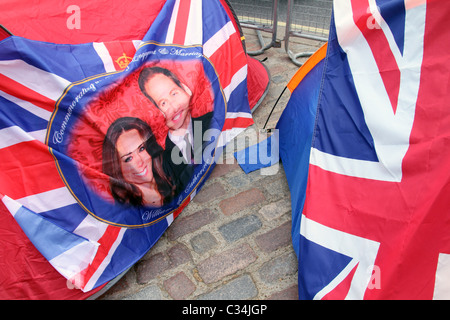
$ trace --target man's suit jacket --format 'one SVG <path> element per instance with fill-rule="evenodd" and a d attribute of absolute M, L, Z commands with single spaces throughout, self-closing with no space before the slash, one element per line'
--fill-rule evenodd
<path fill-rule="evenodd" d="M 171 178 L 176 187 L 175 194 L 177 194 L 184 190 L 194 174 L 195 164 L 191 163 L 186 163 L 183 161 L 179 164 L 174 162 L 172 156 L 172 152 L 178 156 L 178 160 L 184 158 L 181 151 L 170 139 L 168 135 L 166 138 L 165 145 L 163 169 Z M 211 141 L 203 141 L 205 131 L 209 129 L 211 120 L 213 116 L 213 111 L 196 118 L 192 118 L 193 124 L 194 143 L 192 156 L 203 151 L 206 146 Z M 200 141 L 197 136 L 200 133 L 195 131 L 196 130 L 195 121 L 201 121 L 202 125 L 201 139 L 202 143 L 201 145 L 196 145 L 196 141 Z"/>

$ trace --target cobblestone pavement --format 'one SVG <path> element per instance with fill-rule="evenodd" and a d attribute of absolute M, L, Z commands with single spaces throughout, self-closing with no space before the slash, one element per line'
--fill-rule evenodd
<path fill-rule="evenodd" d="M 291 242 L 291 215 L 290 194 L 282 163 L 246 175 L 234 160 L 230 149 L 242 150 L 242 137 L 254 135 L 263 127 L 276 100 L 288 82 L 298 69 L 286 54 L 283 41 L 281 48 L 271 48 L 254 58 L 261 60 L 268 58 L 264 63 L 270 71 L 271 81 L 269 91 L 263 102 L 253 113 L 255 124 L 242 134 L 224 154 L 223 163 L 216 165 L 209 179 L 194 199 L 177 218 L 160 239 L 139 262 L 134 265 L 126 274 L 99 299 L 139 300 L 143 299 L 168 300 L 176 299 L 183 300 L 206 299 L 255 300 L 274 299 L 293 300 L 298 299 L 297 286 L 297 260 Z M 290 47 L 293 52 L 314 52 L 324 43 L 298 38 L 291 39 Z M 287 90 L 275 108 L 267 127 L 274 128 L 289 99 Z M 254 30 L 244 29 L 248 51 L 259 50 L 259 44 Z M 270 42 L 271 33 L 262 35 Z"/>

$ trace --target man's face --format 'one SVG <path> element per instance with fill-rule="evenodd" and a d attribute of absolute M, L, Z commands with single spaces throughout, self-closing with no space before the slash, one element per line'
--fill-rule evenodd
<path fill-rule="evenodd" d="M 191 94 L 191 92 L 188 87 L 183 84 L 181 89 L 173 80 L 166 76 L 161 74 L 156 74 L 145 84 L 145 88 L 148 95 L 156 102 L 157 106 L 161 111 L 165 118 L 167 127 L 171 130 L 176 130 L 182 128 L 187 128 L 189 121 L 189 105 Z"/>

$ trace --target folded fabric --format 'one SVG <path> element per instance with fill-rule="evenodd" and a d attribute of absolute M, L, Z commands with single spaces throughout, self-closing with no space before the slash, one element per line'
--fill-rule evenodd
<path fill-rule="evenodd" d="M 273 134 L 266 139 L 256 144 L 242 150 L 235 152 L 234 156 L 240 166 L 246 174 L 267 167 L 271 166 L 279 162 L 279 135 L 277 129 Z"/>

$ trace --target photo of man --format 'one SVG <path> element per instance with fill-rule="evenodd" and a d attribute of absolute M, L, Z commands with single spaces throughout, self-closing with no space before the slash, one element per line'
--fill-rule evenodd
<path fill-rule="evenodd" d="M 193 118 L 191 115 L 191 105 L 192 91 L 186 84 L 182 83 L 178 77 L 168 69 L 157 66 L 142 68 L 138 79 L 139 87 L 142 92 L 158 109 L 163 114 L 168 131 L 165 146 L 165 170 L 169 172 L 179 189 L 183 189 L 189 181 L 194 171 L 194 165 L 201 163 L 202 155 L 205 145 L 208 141 L 204 141 L 204 133 L 210 126 L 213 112 L 208 112 L 199 117 Z"/>

